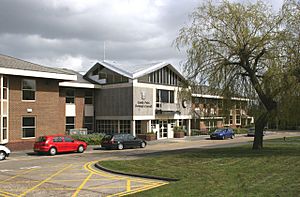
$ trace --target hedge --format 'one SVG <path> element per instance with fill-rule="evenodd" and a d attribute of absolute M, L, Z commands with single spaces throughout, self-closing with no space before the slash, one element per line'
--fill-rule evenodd
<path fill-rule="evenodd" d="M 100 145 L 101 143 L 101 141 L 105 134 L 101 133 L 97 133 L 93 134 L 81 135 L 76 134 L 78 135 L 71 135 L 72 138 L 76 140 L 84 141 L 89 145 Z"/>

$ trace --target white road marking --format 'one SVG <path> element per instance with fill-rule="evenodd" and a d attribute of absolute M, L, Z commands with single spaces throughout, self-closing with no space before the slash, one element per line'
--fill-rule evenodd
<path fill-rule="evenodd" d="M 25 167 L 19 168 L 23 170 L 24 169 L 32 169 L 41 168 L 41 166 L 33 166 L 29 167 Z"/>
<path fill-rule="evenodd" d="M 5 170 L 0 170 L 0 172 L 9 172 L 14 170 L 10 170 L 4 169 Z"/>

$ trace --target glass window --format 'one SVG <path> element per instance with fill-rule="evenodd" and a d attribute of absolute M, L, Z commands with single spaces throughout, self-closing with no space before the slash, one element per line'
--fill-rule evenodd
<path fill-rule="evenodd" d="M 2 99 L 6 100 L 7 98 L 7 94 L 8 82 L 6 77 L 3 77 L 3 95 Z"/>
<path fill-rule="evenodd" d="M 72 138 L 68 137 L 64 137 L 64 141 L 67 142 L 73 142 L 74 140 Z"/>
<path fill-rule="evenodd" d="M 4 117 L 2 118 L 3 124 L 2 136 L 3 140 L 6 140 L 7 138 L 7 117 Z"/>
<path fill-rule="evenodd" d="M 36 83 L 36 81 L 35 80 L 25 79 L 22 82 L 22 100 L 35 100 Z"/>
<path fill-rule="evenodd" d="M 86 90 L 85 93 L 85 104 L 93 104 L 93 91 L 91 90 Z"/>
<path fill-rule="evenodd" d="M 167 90 L 160 90 L 161 95 L 160 96 L 161 102 L 166 103 L 170 102 L 169 101 L 169 94 Z"/>
<path fill-rule="evenodd" d="M 75 103 L 75 90 L 73 89 L 66 89 L 66 103 Z"/>
<path fill-rule="evenodd" d="M 130 133 L 131 127 L 131 125 L 130 120 L 120 120 L 120 133 Z"/>
<path fill-rule="evenodd" d="M 135 123 L 136 128 L 134 129 L 136 129 L 136 133 L 139 134 L 143 133 L 142 132 L 142 131 L 141 122 L 142 124 L 141 120 L 136 120 L 136 125 Z"/>
<path fill-rule="evenodd" d="M 174 103 L 174 91 L 169 91 L 170 95 L 170 103 Z"/>
<path fill-rule="evenodd" d="M 84 128 L 87 128 L 88 131 L 92 131 L 93 129 L 93 116 L 86 116 L 84 120 Z"/>
<path fill-rule="evenodd" d="M 25 138 L 35 137 L 35 117 L 23 117 L 22 120 L 22 128 L 23 132 L 22 137 Z"/>
<path fill-rule="evenodd" d="M 97 132 L 105 133 L 108 134 L 117 133 L 118 127 L 118 121 L 116 120 L 97 120 L 96 124 L 97 128 Z"/>
<path fill-rule="evenodd" d="M 70 131 L 68 130 L 73 129 L 75 128 L 75 117 L 66 117 L 66 131 Z"/>
<path fill-rule="evenodd" d="M 53 140 L 53 142 L 63 142 L 62 137 L 54 137 Z"/>

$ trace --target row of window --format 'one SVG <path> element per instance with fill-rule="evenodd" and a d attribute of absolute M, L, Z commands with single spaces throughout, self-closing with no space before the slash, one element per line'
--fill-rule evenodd
<path fill-rule="evenodd" d="M 83 128 L 87 128 L 88 131 L 92 131 L 93 129 L 93 117 L 91 116 L 88 116 L 84 117 L 84 123 Z M 66 116 L 66 123 L 65 128 L 66 126 L 66 131 L 69 131 L 71 129 L 75 129 L 75 117 L 68 116 L 67 118 Z"/>
<path fill-rule="evenodd" d="M 75 89 L 71 88 L 67 88 L 66 91 L 66 103 L 72 104 L 75 103 Z M 85 98 L 84 100 L 85 104 L 93 104 L 93 91 L 91 90 L 85 90 L 85 94 L 84 98 Z"/>
<path fill-rule="evenodd" d="M 35 137 L 36 124 L 36 120 L 34 116 L 30 117 L 25 116 L 27 117 L 22 117 L 22 137 L 25 138 L 30 138 Z M 66 130 L 74 129 L 75 127 L 75 117 L 66 117 Z M 84 122 L 84 128 L 86 128 L 89 130 L 87 131 L 93 130 L 93 117 L 85 117 Z M 7 128 L 7 121 L 6 117 L 3 117 L 3 130 Z"/>
<path fill-rule="evenodd" d="M 22 84 L 22 100 L 27 100 L 34 101 L 35 99 L 36 86 L 36 82 L 35 80 L 27 79 L 23 79 Z M 75 103 L 75 89 L 69 88 L 67 89 L 66 90 L 66 103 Z M 93 91 L 91 90 L 85 90 L 85 104 L 93 104 Z M 3 85 L 4 94 L 3 96 L 7 95 L 6 94 L 6 88 L 5 84 L 7 84 L 7 82 L 8 81 L 4 80 L 4 86 Z"/>

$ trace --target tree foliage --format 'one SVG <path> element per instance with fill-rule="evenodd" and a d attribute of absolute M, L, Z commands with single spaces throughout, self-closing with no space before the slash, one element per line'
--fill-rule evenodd
<path fill-rule="evenodd" d="M 299 18 L 294 17 L 299 15 L 299 3 L 292 0 L 284 2 L 283 8 L 276 12 L 271 8 L 272 7 L 261 1 L 253 3 L 233 3 L 225 0 L 218 3 L 207 2 L 198 7 L 191 15 L 191 22 L 187 26 L 182 28 L 176 40 L 177 47 L 187 47 L 187 59 L 184 65 L 184 69 L 189 79 L 195 82 L 208 84 L 211 87 L 221 89 L 228 95 L 233 95 L 246 96 L 252 99 L 257 99 L 264 108 L 256 119 L 256 132 L 253 149 L 261 149 L 263 146 L 262 139 L 263 133 L 263 129 L 271 116 L 278 113 L 278 105 L 282 98 L 282 92 L 290 90 L 291 85 L 295 85 L 295 77 L 300 73 L 299 64 L 295 65 L 295 61 L 299 63 L 299 48 L 297 49 L 290 44 L 295 44 L 295 38 L 299 43 Z"/>

